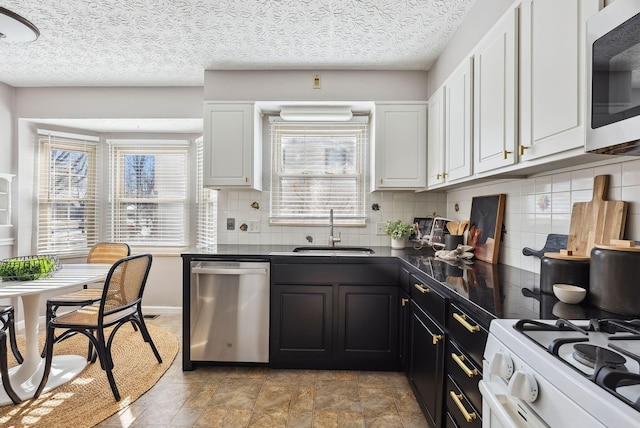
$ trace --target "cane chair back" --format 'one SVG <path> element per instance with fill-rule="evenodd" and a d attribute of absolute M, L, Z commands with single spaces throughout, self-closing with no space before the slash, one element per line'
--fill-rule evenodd
<path fill-rule="evenodd" d="M 121 259 L 130 255 L 130 248 L 128 244 L 124 243 L 117 243 L 105 242 L 96 244 L 91 248 L 87 257 L 87 263 L 104 264 L 112 264 Z"/>

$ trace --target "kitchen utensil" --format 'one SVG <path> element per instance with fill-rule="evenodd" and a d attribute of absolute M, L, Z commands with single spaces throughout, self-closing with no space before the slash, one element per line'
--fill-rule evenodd
<path fill-rule="evenodd" d="M 458 230 L 458 224 L 460 224 L 456 221 L 449 221 L 446 226 L 447 228 L 447 229 L 451 235 L 456 235 Z"/>
<path fill-rule="evenodd" d="M 567 248 L 574 255 L 588 256 L 595 244 L 609 244 L 611 239 L 621 239 L 623 235 L 628 207 L 628 203 L 623 201 L 609 201 L 605 199 L 609 183 L 609 175 L 599 175 L 594 178 L 593 197 L 590 202 L 578 202 L 573 204 Z"/>
<path fill-rule="evenodd" d="M 567 247 L 568 235 L 560 234 L 548 234 L 544 245 L 542 249 L 538 250 L 533 249 L 525 246 L 522 250 L 522 254 L 526 256 L 534 256 L 540 258 L 542 258 L 546 252 L 554 253 L 558 253 L 562 249 L 566 249 Z"/>
<path fill-rule="evenodd" d="M 580 302 L 585 298 L 586 294 L 586 289 L 574 285 L 568 284 L 553 284 L 553 291 L 556 297 L 562 302 L 570 304 L 576 304 Z"/>
<path fill-rule="evenodd" d="M 457 248 L 459 244 L 463 244 L 463 235 L 450 234 L 445 236 L 445 245 L 444 249 L 447 250 L 453 250 Z"/>
<path fill-rule="evenodd" d="M 464 233 L 467 229 L 469 225 L 469 220 L 463 220 L 459 223 L 458 228 L 458 230 L 457 235 L 463 235 Z"/>
<path fill-rule="evenodd" d="M 637 281 L 640 276 L 640 247 L 632 247 L 605 245 L 596 245 L 591 252 L 590 281 L 590 288 L 589 299 L 590 303 L 601 309 L 615 313 L 636 316 L 640 316 L 640 288 Z"/>

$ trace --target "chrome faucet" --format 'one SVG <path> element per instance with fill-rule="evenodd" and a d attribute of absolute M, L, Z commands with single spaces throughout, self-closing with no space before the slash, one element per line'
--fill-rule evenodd
<path fill-rule="evenodd" d="M 334 224 L 333 209 L 330 209 L 330 228 L 329 245 L 330 247 L 334 247 L 336 242 L 341 242 L 341 234 L 339 231 L 339 235 L 338 237 L 334 237 Z"/>

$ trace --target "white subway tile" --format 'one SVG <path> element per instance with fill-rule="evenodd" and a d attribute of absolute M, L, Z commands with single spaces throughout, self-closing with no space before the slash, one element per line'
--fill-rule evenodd
<path fill-rule="evenodd" d="M 587 168 L 583 169 L 579 169 L 571 172 L 571 189 L 572 191 L 589 189 L 593 189 L 593 184 L 594 172 L 593 168 Z"/>
<path fill-rule="evenodd" d="M 552 190 L 555 194 L 555 192 L 565 192 L 571 190 L 571 174 L 567 172 L 568 173 L 563 173 L 552 175 Z"/>
<path fill-rule="evenodd" d="M 622 186 L 640 185 L 640 159 L 628 162 L 623 162 L 621 165 L 622 182 Z"/>

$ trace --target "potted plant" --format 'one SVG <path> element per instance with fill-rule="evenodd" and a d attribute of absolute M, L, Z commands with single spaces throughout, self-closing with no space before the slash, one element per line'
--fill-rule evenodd
<path fill-rule="evenodd" d="M 404 222 L 400 220 L 392 221 L 390 220 L 386 222 L 384 230 L 386 234 L 391 238 L 391 247 L 394 249 L 401 249 L 405 247 L 405 242 L 407 237 L 409 236 L 413 229 L 413 225 Z"/>

